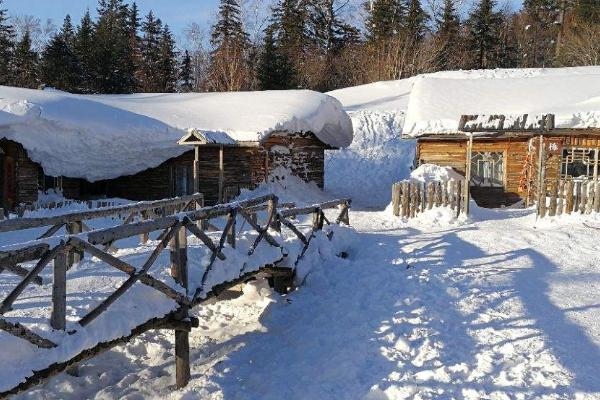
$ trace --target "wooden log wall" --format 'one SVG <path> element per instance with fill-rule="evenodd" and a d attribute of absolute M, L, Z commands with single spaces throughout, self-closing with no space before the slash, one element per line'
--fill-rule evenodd
<path fill-rule="evenodd" d="M 37 200 L 40 174 L 41 174 L 41 167 L 29 158 L 26 151 L 21 144 L 7 140 L 0 140 L 0 146 L 5 154 L 5 157 L 9 157 L 14 161 L 15 179 L 15 195 L 14 204 L 9 205 L 11 208 L 21 203 L 32 203 Z"/>

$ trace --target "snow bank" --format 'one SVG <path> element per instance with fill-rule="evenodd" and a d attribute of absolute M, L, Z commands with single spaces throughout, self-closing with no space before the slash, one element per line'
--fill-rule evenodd
<path fill-rule="evenodd" d="M 409 96 L 413 82 L 413 78 L 402 80 L 376 83 L 338 90 L 328 93 L 341 101 L 351 117 L 354 129 L 354 141 L 348 148 L 326 154 L 325 185 L 327 190 L 339 196 L 348 196 L 352 198 L 354 206 L 384 208 L 391 199 L 391 184 L 409 176 L 415 154 L 415 141 L 401 139 L 402 127 Z"/>
<path fill-rule="evenodd" d="M 460 115 L 475 114 L 533 115 L 555 113 L 557 128 L 593 128 L 600 127 L 600 67 L 578 67 L 573 68 L 539 69 L 517 69 L 474 71 L 460 71 L 446 72 L 422 76 L 415 80 L 411 94 L 403 134 L 415 137 L 423 134 L 440 133 L 457 133 Z"/>
<path fill-rule="evenodd" d="M 422 164 L 410 174 L 411 180 L 415 182 L 425 183 L 432 182 L 447 182 L 450 180 L 462 180 L 465 178 L 450 167 L 442 167 L 437 165 L 431 164 Z"/>
<path fill-rule="evenodd" d="M 352 128 L 351 121 L 339 102 L 330 96 L 306 90 L 226 93 L 103 95 L 84 96 L 55 91 L 43 91 L 6 87 L 0 87 L 0 138 L 7 138 L 23 144 L 32 159 L 41 164 L 47 174 L 83 178 L 93 181 L 132 174 L 157 165 L 188 150 L 176 142 L 190 129 L 197 129 L 212 142 L 228 144 L 249 141 L 265 141 L 272 132 L 313 132 L 320 140 L 334 147 L 346 147 L 352 142 Z"/>

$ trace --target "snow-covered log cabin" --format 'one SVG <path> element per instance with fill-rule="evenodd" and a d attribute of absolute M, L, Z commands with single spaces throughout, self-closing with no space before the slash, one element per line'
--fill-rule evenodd
<path fill-rule="evenodd" d="M 524 198 L 529 202 L 536 199 L 538 186 L 549 190 L 562 181 L 584 181 L 598 179 L 598 157 L 600 149 L 600 67 L 474 71 L 472 75 L 468 73 L 421 77 L 414 83 L 402 136 L 417 140 L 417 164 L 427 163 L 452 167 L 464 175 L 470 163 L 470 184 L 472 196 L 480 206 L 495 207 L 512 204 Z"/>
<path fill-rule="evenodd" d="M 352 123 L 339 102 L 332 97 L 311 91 L 286 91 L 223 93 L 104 95 L 84 96 L 49 90 L 42 91 L 5 87 L 0 87 L 0 161 L 2 181 L 0 208 L 12 209 L 17 204 L 36 202 L 38 191 L 59 188 L 67 198 L 119 197 L 134 200 L 151 200 L 192 193 L 194 186 L 194 160 L 197 155 L 199 190 L 204 194 L 208 204 L 216 203 L 229 189 L 257 185 L 275 171 L 285 171 L 324 187 L 324 151 L 348 146 L 353 141 Z"/>

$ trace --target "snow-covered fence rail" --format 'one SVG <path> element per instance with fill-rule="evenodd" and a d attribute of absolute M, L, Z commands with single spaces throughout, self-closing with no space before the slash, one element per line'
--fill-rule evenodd
<path fill-rule="evenodd" d="M 278 198 L 273 194 L 239 202 L 202 208 L 177 214 L 84 233 L 74 233 L 60 237 L 43 238 L 35 243 L 0 252 L 0 270 L 10 270 L 24 277 L 7 294 L 0 304 L 0 330 L 30 343 L 41 351 L 59 348 L 67 343 L 71 335 L 87 335 L 94 331 L 95 323 L 103 314 L 108 313 L 116 302 L 130 294 L 134 285 L 140 284 L 160 293 L 175 304 L 168 314 L 163 313 L 144 320 L 135 320 L 137 311 L 128 316 L 132 325 L 121 338 L 99 341 L 94 345 L 83 348 L 73 357 L 71 352 L 67 360 L 59 359 L 38 370 L 7 391 L 0 393 L 0 397 L 21 391 L 73 366 L 151 329 L 170 329 L 175 331 L 176 383 L 179 388 L 185 386 L 190 378 L 189 353 L 189 332 L 199 324 L 189 313 L 190 308 L 216 297 L 225 290 L 241 283 L 258 274 L 270 276 L 277 290 L 286 291 L 293 281 L 294 267 L 280 265 L 288 255 L 279 236 L 283 225 L 291 230 L 303 245 L 296 259 L 295 264 L 303 257 L 317 231 L 330 222 L 323 211 L 339 207 L 340 213 L 334 223 L 349 223 L 350 199 L 336 200 L 302 208 L 292 208 L 278 211 Z M 83 315 L 67 320 L 67 290 L 71 266 L 69 255 L 75 251 L 87 254 L 87 258 L 95 257 L 101 263 L 124 273 L 128 278 L 99 302 L 91 296 L 85 298 L 90 302 L 83 309 Z M 65 332 L 61 341 L 42 337 L 49 330 L 29 327 L 14 316 L 7 316 L 14 308 L 16 301 L 32 283 L 44 287 L 51 284 L 40 276 L 46 267 L 53 262 L 49 326 L 53 332 Z M 149 235 L 154 232 L 161 232 L 152 243 L 150 254 L 141 267 L 136 267 L 119 253 L 112 254 L 107 246 L 119 241 L 140 235 Z M 188 263 L 188 234 L 207 249 L 199 267 L 197 262 Z M 310 235 L 303 234 L 293 218 L 311 213 L 314 217 Z M 268 259 L 259 258 L 260 265 L 249 267 L 249 261 L 261 243 L 265 243 L 261 249 L 273 248 Z M 169 269 L 150 273 L 163 251 L 169 249 Z M 248 237 L 248 231 L 236 233 L 237 220 L 245 221 L 254 237 Z M 240 251 L 237 238 L 241 236 L 248 245 L 242 252 L 245 258 L 240 267 Z M 208 221 L 225 218 L 223 229 L 219 229 Z M 202 230 L 207 225 L 219 230 L 219 236 Z M 27 262 L 36 262 L 30 271 L 18 265 Z M 257 212 L 267 211 L 262 225 L 258 219 Z M 97 330 L 107 329 L 97 321 Z"/>
<path fill-rule="evenodd" d="M 558 180 L 546 181 L 546 193 L 543 194 L 538 202 L 537 212 L 539 217 L 543 218 L 547 216 L 551 217 L 566 214 L 568 215 L 576 213 L 583 214 L 600 213 L 600 182 L 596 180 L 582 181 L 575 181 L 572 179 L 562 179 Z"/>
<path fill-rule="evenodd" d="M 447 181 L 442 181 L 418 182 L 407 180 L 395 183 L 392 188 L 392 203 L 393 215 L 405 218 L 414 218 L 424 211 L 429 210 L 435 207 L 448 207 L 455 211 L 457 216 L 462 213 L 466 213 L 465 188 L 465 180 L 452 179 Z"/>
<path fill-rule="evenodd" d="M 143 219 L 147 219 L 153 216 L 160 215 L 164 216 L 170 214 L 187 210 L 191 208 L 200 208 L 204 206 L 204 196 L 200 193 L 192 195 L 176 198 L 153 201 L 141 202 L 117 206 L 106 207 L 85 211 L 67 213 L 48 217 L 30 218 L 19 218 L 0 221 L 0 233 L 44 227 L 50 227 L 39 239 L 46 238 L 56 234 L 61 228 L 65 227 L 68 233 L 72 234 L 90 230 L 85 223 L 85 221 L 106 217 L 117 216 L 124 220 L 124 224 L 129 224 L 137 218 Z"/>

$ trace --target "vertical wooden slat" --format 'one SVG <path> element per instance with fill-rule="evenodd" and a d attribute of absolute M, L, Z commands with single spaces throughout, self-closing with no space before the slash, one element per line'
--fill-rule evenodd
<path fill-rule="evenodd" d="M 582 182 L 581 185 L 581 192 L 579 200 L 579 211 L 581 214 L 585 214 L 587 204 L 588 186 L 588 182 Z"/>
<path fill-rule="evenodd" d="M 52 298 L 51 327 L 56 330 L 66 330 L 66 275 L 68 267 L 69 255 L 73 252 L 67 247 L 63 247 L 56 255 L 54 259 L 53 283 Z"/>
<path fill-rule="evenodd" d="M 565 181 L 561 179 L 558 183 L 558 200 L 557 211 L 557 215 L 562 215 L 564 210 L 564 191 Z"/>
<path fill-rule="evenodd" d="M 446 181 L 441 184 L 442 190 L 442 203 L 444 207 L 447 207 L 448 205 L 448 182 Z"/>
<path fill-rule="evenodd" d="M 228 232 L 227 233 L 227 242 L 232 248 L 236 248 L 236 223 L 237 217 L 236 212 L 232 212 L 229 216 L 230 219 L 232 219 L 232 222 Z"/>
<path fill-rule="evenodd" d="M 456 198 L 455 194 L 456 186 L 456 182 L 454 179 L 449 182 L 449 198 L 450 206 L 452 210 L 455 210 L 456 206 Z"/>
<path fill-rule="evenodd" d="M 420 202 L 420 211 L 423 212 L 425 211 L 426 207 L 426 185 L 424 182 L 419 184 Z"/>
<path fill-rule="evenodd" d="M 142 244 L 146 244 L 149 240 L 149 233 L 147 232 L 140 234 L 140 243 Z M 147 220 L 147 212 L 143 211 L 141 213 L 140 211 L 141 220 L 143 221 Z"/>
<path fill-rule="evenodd" d="M 576 213 L 579 211 L 579 207 L 581 195 L 581 182 L 575 182 L 574 198 L 573 203 L 573 212 Z"/>
<path fill-rule="evenodd" d="M 594 192 L 594 203 L 593 208 L 595 213 L 599 213 L 600 211 L 600 182 L 596 181 L 594 184 L 595 187 Z"/>
<path fill-rule="evenodd" d="M 224 177 L 224 156 L 223 152 L 224 152 L 223 146 L 219 146 L 219 173 L 218 188 L 219 202 L 223 202 Z"/>
<path fill-rule="evenodd" d="M 435 203 L 436 207 L 440 207 L 442 204 L 442 197 L 441 182 L 436 182 L 434 183 L 435 187 Z"/>
<path fill-rule="evenodd" d="M 591 214 L 593 211 L 593 206 L 595 194 L 595 184 L 592 180 L 588 183 L 587 194 L 587 202 L 585 212 L 587 214 Z"/>
<path fill-rule="evenodd" d="M 464 193 L 464 213 L 469 216 L 470 210 L 470 187 L 471 175 L 472 171 L 471 170 L 472 155 L 473 141 L 473 137 L 471 133 L 467 144 L 466 167 L 466 175 L 464 185 L 462 189 Z"/>
<path fill-rule="evenodd" d="M 409 183 L 406 181 L 402 183 L 402 217 L 404 218 L 408 218 L 409 216 L 409 188 L 410 190 Z"/>
<path fill-rule="evenodd" d="M 546 159 L 545 152 L 545 143 L 543 135 L 539 135 L 538 164 L 538 185 L 537 183 L 538 191 L 537 195 L 538 205 L 537 207 L 538 211 L 538 216 L 544 218 L 546 211 L 546 193 L 545 170 L 545 164 Z"/>
<path fill-rule="evenodd" d="M 427 209 L 430 210 L 433 208 L 434 200 L 434 186 L 433 182 L 428 182 L 427 185 Z"/>
<path fill-rule="evenodd" d="M 399 216 L 400 206 L 398 188 L 399 184 L 395 182 L 392 186 L 392 201 L 393 215 L 395 216 Z"/>
<path fill-rule="evenodd" d="M 463 210 L 462 203 L 463 200 L 462 191 L 464 185 L 462 180 L 458 180 L 457 182 L 456 189 L 456 215 L 459 216 Z"/>
<path fill-rule="evenodd" d="M 548 215 L 552 217 L 556 215 L 557 207 L 558 186 L 557 182 L 552 182 L 551 186 L 550 195 L 550 202 Z"/>
<path fill-rule="evenodd" d="M 567 214 L 571 214 L 573 212 L 574 200 L 574 183 L 572 180 L 568 180 L 567 182 L 566 201 L 566 210 L 565 210 Z"/>

